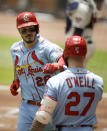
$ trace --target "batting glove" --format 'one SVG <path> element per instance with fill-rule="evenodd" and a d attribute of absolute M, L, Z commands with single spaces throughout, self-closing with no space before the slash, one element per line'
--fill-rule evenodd
<path fill-rule="evenodd" d="M 56 72 L 57 71 L 64 71 L 64 70 L 63 66 L 59 66 L 58 64 L 52 64 L 48 63 L 50 64 L 46 64 L 44 68 L 43 73 L 48 74 L 46 73 L 51 74 L 52 74 Z"/>
<path fill-rule="evenodd" d="M 16 81 L 15 79 L 10 87 L 11 94 L 14 96 L 18 95 L 18 93 L 17 89 L 19 88 L 20 84 L 18 79 L 16 79 Z"/>

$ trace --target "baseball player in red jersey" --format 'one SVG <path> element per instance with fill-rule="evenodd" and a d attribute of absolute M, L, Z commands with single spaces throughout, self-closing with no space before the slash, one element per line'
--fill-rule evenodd
<path fill-rule="evenodd" d="M 85 68 L 84 67 L 84 62 L 87 51 L 87 48 L 85 40 L 82 37 L 78 36 L 72 36 L 66 40 L 64 52 L 63 56 L 65 61 L 68 66 L 68 69 L 52 77 L 47 81 L 45 93 L 43 98 L 41 102 L 41 105 L 35 116 L 34 120 L 31 127 L 30 131 L 42 131 L 42 130 L 46 124 L 50 122 L 52 120 L 54 126 L 56 131 L 92 131 L 94 130 L 93 126 L 97 123 L 96 112 L 97 105 L 101 99 L 102 98 L 103 88 L 103 79 L 99 76 L 89 71 Z"/>
<path fill-rule="evenodd" d="M 34 118 L 34 116 L 40 105 L 40 103 L 44 93 L 45 85 L 47 81 L 51 76 L 50 74 L 43 74 L 43 69 L 46 63 L 51 63 L 58 62 L 59 59 L 62 55 L 63 51 L 60 47 L 49 41 L 45 39 L 39 35 L 39 24 L 34 14 L 30 12 L 21 12 L 17 17 L 17 18 L 16 22 L 18 31 L 22 38 L 22 40 L 13 44 L 10 50 L 11 52 L 12 57 L 14 66 L 14 80 L 11 86 L 10 85 L 10 90 L 12 95 L 15 96 L 18 94 L 18 89 L 21 88 L 21 95 L 22 99 L 18 115 L 18 122 L 17 131 L 28 131 L 31 125 Z M 51 131 L 52 129 L 53 128 L 48 125 L 45 130 L 46 131 Z"/>

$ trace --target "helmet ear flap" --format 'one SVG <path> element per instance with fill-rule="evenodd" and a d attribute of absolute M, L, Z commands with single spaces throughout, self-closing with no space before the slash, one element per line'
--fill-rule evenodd
<path fill-rule="evenodd" d="M 35 25 L 36 34 L 40 33 L 39 32 L 39 25 Z"/>

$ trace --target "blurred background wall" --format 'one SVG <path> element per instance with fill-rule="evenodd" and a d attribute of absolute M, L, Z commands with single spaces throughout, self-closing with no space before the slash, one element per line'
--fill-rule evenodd
<path fill-rule="evenodd" d="M 1 10 L 5 11 L 3 10 L 12 11 L 10 12 L 14 11 L 19 13 L 20 12 L 30 10 L 28 11 L 33 11 L 34 13 L 34 11 L 46 13 L 52 13 L 57 16 L 63 17 L 65 14 L 65 10 L 67 2 L 67 0 L 0 0 L 0 10 Z"/>
<path fill-rule="evenodd" d="M 67 3 L 67 0 L 0 0 L 0 11 L 5 11 L 19 13 L 23 11 L 29 11 L 38 12 L 45 13 L 49 13 L 53 14 L 58 17 L 64 17 L 65 15 L 65 11 Z M 105 16 L 107 19 L 107 0 L 104 0 L 103 11 L 102 10 L 102 15 L 105 19 Z"/>

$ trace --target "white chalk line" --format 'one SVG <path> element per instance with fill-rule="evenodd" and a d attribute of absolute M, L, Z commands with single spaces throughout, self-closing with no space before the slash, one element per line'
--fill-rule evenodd
<path fill-rule="evenodd" d="M 13 128 L 11 129 L 15 128 L 15 130 L 17 126 L 13 124 L 8 124 L 0 123 L 0 127 L 4 127 L 10 129 L 8 128 Z"/>
<path fill-rule="evenodd" d="M 7 107 L 3 106 L 1 108 L 0 106 L 0 110 L 2 110 L 6 112 L 1 114 L 0 115 L 0 119 L 4 118 L 3 119 L 5 118 L 6 120 L 6 118 L 17 119 L 17 114 L 19 111 L 20 110 L 16 107 L 9 107 L 5 106 Z M 0 127 L 11 128 L 15 128 L 16 130 L 16 125 L 14 124 L 9 124 L 1 123 L 0 121 Z M 12 121 L 13 121 L 13 120 L 12 119 Z M 10 122 L 11 122 L 11 121 L 10 120 Z"/>
<path fill-rule="evenodd" d="M 9 92 L 9 86 L 5 85 L 0 85 L 0 90 L 3 91 L 7 91 L 8 90 Z M 19 88 L 19 90 L 20 90 L 20 89 Z"/>
<path fill-rule="evenodd" d="M 19 111 L 19 109 L 15 107 L 11 108 L 13 107 L 2 107 L 4 106 L 0 107 L 0 110 L 7 111 L 4 113 L 0 114 L 0 118 L 5 118 L 3 117 L 12 118 L 17 118 L 17 115 L 16 115 Z"/>
<path fill-rule="evenodd" d="M 9 90 L 9 86 L 5 85 L 0 85 L 0 90 Z"/>

